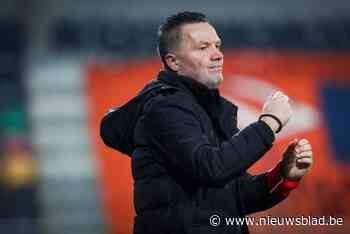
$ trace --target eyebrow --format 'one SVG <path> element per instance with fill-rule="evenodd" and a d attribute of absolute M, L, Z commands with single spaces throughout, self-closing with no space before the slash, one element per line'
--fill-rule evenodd
<path fill-rule="evenodd" d="M 200 41 L 199 44 L 213 44 L 210 42 Z M 222 44 L 222 42 L 223 41 L 219 40 L 212 43 L 218 44 Z"/>

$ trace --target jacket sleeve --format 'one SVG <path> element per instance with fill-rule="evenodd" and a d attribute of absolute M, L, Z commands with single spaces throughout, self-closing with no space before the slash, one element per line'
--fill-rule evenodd
<path fill-rule="evenodd" d="M 178 95 L 172 95 L 153 102 L 147 110 L 147 113 L 144 118 L 144 131 L 146 135 L 148 143 L 162 155 L 168 164 L 189 176 L 193 179 L 203 184 L 218 186 L 222 186 L 231 179 L 244 173 L 249 167 L 263 156 L 272 146 L 274 139 L 274 135 L 271 129 L 265 123 L 260 121 L 253 123 L 223 143 L 218 148 L 210 143 L 208 137 L 201 129 L 199 117 L 193 111 L 193 107 L 186 101 L 185 97 Z"/>
<path fill-rule="evenodd" d="M 291 191 L 295 189 L 299 185 L 299 180 L 292 180 L 282 177 L 280 170 L 280 162 L 274 168 L 267 172 L 262 174 L 253 176 L 248 173 L 238 179 L 239 187 L 239 194 L 241 207 L 244 215 L 247 215 L 252 213 L 257 212 L 263 211 L 272 207 L 287 198 Z"/>
<path fill-rule="evenodd" d="M 240 199 L 241 209 L 244 215 L 248 215 L 249 214 L 266 210 L 276 205 L 282 201 L 287 198 L 290 192 L 298 186 L 298 182 L 286 180 L 278 184 L 274 183 L 269 184 L 269 177 L 277 175 L 275 174 L 273 175 L 269 172 L 253 176 L 247 173 L 243 176 L 238 179 L 239 197 Z"/>

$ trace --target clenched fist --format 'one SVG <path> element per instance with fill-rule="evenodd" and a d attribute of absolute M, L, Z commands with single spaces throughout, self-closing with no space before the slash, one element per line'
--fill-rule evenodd
<path fill-rule="evenodd" d="M 261 118 L 261 120 L 267 123 L 275 133 L 278 129 L 280 127 L 278 126 L 283 127 L 286 125 L 290 118 L 292 113 L 292 110 L 290 105 L 288 96 L 287 96 L 283 93 L 281 91 L 277 91 L 266 100 L 263 106 L 263 109 L 261 115 L 262 115 L 266 114 L 275 116 L 281 123 L 282 126 L 280 126 L 279 122 L 275 119 L 269 116 L 265 116 Z"/>
<path fill-rule="evenodd" d="M 304 139 L 300 140 L 295 140 L 290 143 L 284 153 L 281 165 L 282 174 L 286 177 L 293 180 L 298 180 L 306 174 L 310 169 L 313 163 L 313 156 L 312 149 L 311 145 L 308 140 Z"/>

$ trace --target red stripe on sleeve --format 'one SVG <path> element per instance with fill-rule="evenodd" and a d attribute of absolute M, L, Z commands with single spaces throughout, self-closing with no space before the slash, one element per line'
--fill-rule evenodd
<path fill-rule="evenodd" d="M 292 180 L 282 176 L 281 171 L 281 163 L 279 163 L 267 173 L 267 182 L 270 193 L 276 193 L 279 195 L 284 196 L 288 196 L 289 192 L 294 189 L 298 187 L 299 183 L 300 180 Z"/>

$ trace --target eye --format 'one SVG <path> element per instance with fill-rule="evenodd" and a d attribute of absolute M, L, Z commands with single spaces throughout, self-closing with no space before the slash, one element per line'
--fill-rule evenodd
<path fill-rule="evenodd" d="M 219 49 L 221 49 L 221 44 L 216 44 L 216 48 Z"/>
<path fill-rule="evenodd" d="M 200 50 L 204 50 L 208 47 L 204 45 L 202 46 L 200 46 Z"/>

